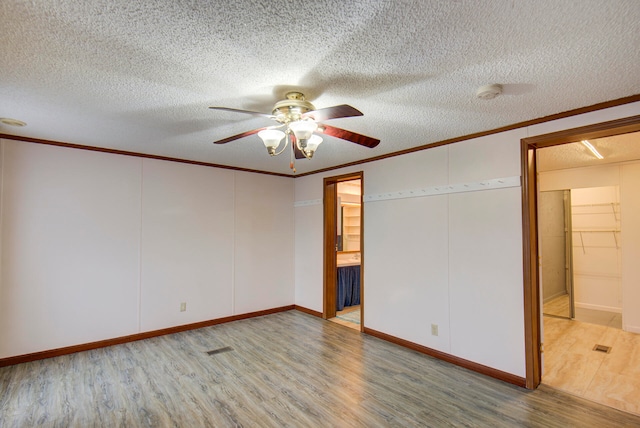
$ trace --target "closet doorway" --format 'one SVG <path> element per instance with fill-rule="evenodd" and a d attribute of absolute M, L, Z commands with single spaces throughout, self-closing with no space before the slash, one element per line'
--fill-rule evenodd
<path fill-rule="evenodd" d="M 362 331 L 364 314 L 363 309 L 363 283 L 362 279 L 363 255 L 363 209 L 362 205 L 363 173 L 359 172 L 340 176 L 324 178 L 324 282 L 323 318 Z"/>
<path fill-rule="evenodd" d="M 612 150 L 614 145 L 618 148 L 623 145 L 617 137 L 615 143 L 605 141 L 597 146 L 604 148 L 605 161 L 593 158 L 593 154 L 584 151 L 587 145 L 581 142 L 601 139 L 616 136 L 626 136 L 640 131 L 640 115 L 534 137 L 530 137 L 522 139 L 522 149 L 521 154 L 523 177 L 522 189 L 523 193 L 523 231 L 525 327 L 526 387 L 533 390 L 539 385 L 542 375 L 542 291 L 540 287 L 539 239 L 538 216 L 539 190 L 545 189 L 543 179 L 538 183 L 537 168 L 539 149 L 560 146 L 582 152 L 589 163 L 596 164 L 620 162 L 621 167 L 628 171 L 623 174 L 612 174 L 627 184 L 640 182 L 634 178 L 637 173 L 631 162 L 640 160 L 639 155 L 623 159 L 624 151 Z M 640 273 L 636 263 L 629 260 L 623 266 L 623 287 Z M 634 239 L 627 239 L 624 254 L 631 255 L 640 250 Z M 629 192 L 630 186 L 626 185 L 628 208 L 636 205 L 635 192 Z M 636 311 L 627 309 L 630 319 L 624 323 L 633 326 L 637 325 Z M 624 306 L 639 304 L 640 300 L 627 295 Z M 634 149 L 638 147 L 637 140 L 623 146 Z M 562 160 L 561 156 L 554 155 L 551 160 Z M 591 186 L 603 186 L 601 182 Z M 574 236 L 574 247 L 578 244 Z M 623 321 L 626 316 L 623 309 Z"/>
<path fill-rule="evenodd" d="M 627 361 L 640 351 L 640 339 L 633 316 L 640 306 L 640 300 L 631 293 L 623 293 L 623 282 L 634 283 L 632 270 L 628 269 L 623 277 L 623 259 L 636 265 L 636 256 L 628 257 L 634 250 L 632 243 L 636 209 L 632 207 L 636 203 L 640 181 L 627 179 L 629 173 L 640 170 L 640 132 L 589 141 L 603 157 L 595 165 L 585 150 L 577 144 L 538 149 L 538 203 L 540 263 L 540 279 L 543 298 L 542 324 L 544 349 L 541 381 L 546 385 L 622 410 L 638 413 L 640 409 L 640 393 L 637 388 L 640 377 L 627 372 Z M 561 275 L 573 276 L 563 283 Z M 627 325 L 623 330 L 623 316 Z"/>

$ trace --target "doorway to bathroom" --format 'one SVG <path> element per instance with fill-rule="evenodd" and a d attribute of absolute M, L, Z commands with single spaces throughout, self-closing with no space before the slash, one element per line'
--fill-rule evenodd
<path fill-rule="evenodd" d="M 323 314 L 324 318 L 362 332 L 363 324 L 363 283 L 362 279 L 363 253 L 363 214 L 362 201 L 363 175 L 361 171 L 353 174 L 325 178 L 324 183 L 324 291 Z"/>

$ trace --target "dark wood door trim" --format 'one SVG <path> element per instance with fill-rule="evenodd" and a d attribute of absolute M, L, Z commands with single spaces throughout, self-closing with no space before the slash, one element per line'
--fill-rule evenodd
<path fill-rule="evenodd" d="M 522 179 L 523 251 L 523 263 L 524 309 L 526 377 L 526 388 L 535 389 L 541 382 L 541 354 L 540 349 L 542 341 L 541 332 L 540 303 L 538 269 L 537 207 L 536 164 L 535 148 L 531 147 L 522 139 L 521 150 Z"/>
<path fill-rule="evenodd" d="M 522 193 L 523 267 L 525 346 L 526 387 L 533 390 L 540 384 L 542 372 L 541 359 L 541 326 L 539 280 L 537 205 L 537 182 L 536 149 L 591 139 L 602 138 L 611 136 L 640 131 L 640 115 L 630 117 L 522 139 L 521 144 Z"/>
<path fill-rule="evenodd" d="M 337 195 L 337 181 L 325 178 L 324 181 L 324 228 L 323 261 L 324 270 L 323 280 L 324 294 L 323 309 L 323 318 L 328 319 L 336 316 L 336 271 L 337 267 L 336 258 L 336 232 L 337 228 L 336 219 L 337 211 L 336 207 Z"/>
<path fill-rule="evenodd" d="M 336 281 L 337 265 L 336 261 L 337 199 L 337 183 L 359 179 L 363 188 L 363 172 L 361 171 L 339 176 L 325 177 L 323 181 L 324 221 L 323 264 L 324 268 L 323 283 L 323 318 L 328 319 L 336 316 Z M 362 196 L 361 197 L 361 233 L 360 238 L 361 270 L 364 265 L 363 238 L 364 234 L 363 225 L 363 219 Z M 363 275 L 361 275 L 361 319 L 363 312 Z M 361 321 L 361 331 L 362 329 L 362 319 Z"/>

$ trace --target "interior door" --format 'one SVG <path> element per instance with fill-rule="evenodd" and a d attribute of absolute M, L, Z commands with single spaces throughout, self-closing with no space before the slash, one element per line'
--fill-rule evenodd
<path fill-rule="evenodd" d="M 539 252 L 540 262 L 540 277 L 543 301 L 543 314 L 566 318 L 574 318 L 572 256 L 571 209 L 570 190 L 557 190 L 540 192 L 538 203 Z"/>

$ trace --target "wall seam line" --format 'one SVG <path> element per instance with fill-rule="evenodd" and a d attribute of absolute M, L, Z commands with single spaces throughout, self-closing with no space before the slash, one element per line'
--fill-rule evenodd
<path fill-rule="evenodd" d="M 232 243 L 231 264 L 232 269 L 231 274 L 231 285 L 232 289 L 231 296 L 231 303 L 232 315 L 236 315 L 235 299 L 236 301 L 236 280 L 235 276 L 236 270 L 236 250 L 237 232 L 236 228 L 237 206 L 237 172 L 234 172 L 233 177 L 233 213 L 232 217 L 233 227 L 233 239 Z"/>
<path fill-rule="evenodd" d="M 141 332 L 141 321 L 142 299 L 142 286 L 143 282 L 142 265 L 142 255 L 143 233 L 143 193 L 144 171 L 144 159 L 141 159 L 140 164 L 140 189 L 139 206 L 140 210 L 139 227 L 139 240 L 138 263 L 138 310 L 137 316 L 138 332 Z"/>
<path fill-rule="evenodd" d="M 296 248 L 297 243 L 296 234 L 296 204 L 295 206 L 296 198 L 296 185 L 294 179 L 292 186 L 292 198 L 294 202 L 292 208 L 292 223 L 293 231 L 292 235 L 293 239 L 293 251 L 294 259 L 292 273 L 293 297 L 294 305 L 297 304 L 297 300 L 298 290 L 296 280 L 297 253 Z"/>
<path fill-rule="evenodd" d="M 4 194 L 5 196 L 4 188 L 5 180 L 4 182 L 5 162 L 5 140 L 0 139 L 0 308 L 2 307 L 3 283 L 3 250 L 3 245 L 4 215 L 3 209 L 4 205 Z M 0 355 L 2 355 L 2 350 L 3 344 L 0 342 Z M 4 331 L 4 327 L 0 322 L 0 331 Z"/>
<path fill-rule="evenodd" d="M 451 316 L 451 262 L 451 196 L 451 192 L 446 195 L 447 199 L 447 272 L 447 301 L 448 309 L 447 313 L 448 323 L 447 327 L 448 331 L 448 353 L 453 355 L 452 348 L 452 339 Z M 451 182 L 450 169 L 451 155 L 449 146 L 447 146 L 447 181 L 449 185 Z"/>

